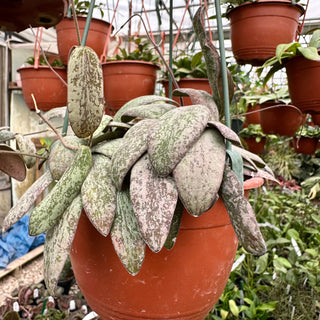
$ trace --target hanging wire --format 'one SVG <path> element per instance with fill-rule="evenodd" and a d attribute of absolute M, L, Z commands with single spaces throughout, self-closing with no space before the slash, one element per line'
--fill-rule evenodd
<path fill-rule="evenodd" d="M 152 30 L 148 16 L 146 9 L 145 10 L 144 0 L 141 0 L 142 8 L 144 12 L 146 19 L 149 30 L 149 33 L 153 41 L 155 41 L 152 31 Z"/>
<path fill-rule="evenodd" d="M 178 39 L 181 32 L 182 27 L 185 17 L 186 14 L 188 10 L 189 6 L 190 0 L 188 0 L 186 4 L 186 7 L 182 17 L 182 19 L 179 27 L 177 33 L 173 42 L 172 49 L 173 50 L 176 44 Z"/>

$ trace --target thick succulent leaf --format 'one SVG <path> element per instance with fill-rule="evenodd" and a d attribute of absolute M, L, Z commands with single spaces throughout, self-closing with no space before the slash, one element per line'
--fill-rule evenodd
<path fill-rule="evenodd" d="M 45 282 L 50 294 L 54 295 L 59 276 L 68 257 L 70 248 L 75 234 L 82 209 L 81 195 L 78 195 L 66 210 L 59 221 L 54 227 L 47 231 L 44 249 L 44 276 Z"/>
<path fill-rule="evenodd" d="M 249 151 L 237 146 L 233 145 L 232 148 L 233 148 L 238 152 L 240 153 L 244 161 L 247 161 L 251 163 L 253 162 L 255 165 L 261 168 L 264 168 L 266 165 L 264 161 L 257 155 Z"/>
<path fill-rule="evenodd" d="M 37 151 L 35 145 L 30 138 L 24 136 L 20 134 L 17 134 L 16 136 L 16 140 L 18 148 L 20 151 L 20 152 L 28 154 L 35 155 Z M 36 164 L 36 160 L 37 158 L 33 156 L 22 155 L 24 161 L 27 168 L 31 168 Z"/>
<path fill-rule="evenodd" d="M 67 110 L 67 107 L 56 107 L 58 108 L 53 108 L 46 112 L 45 114 L 45 118 L 50 121 L 51 119 L 56 118 L 64 118 Z M 39 120 L 39 124 L 43 124 L 44 123 L 43 119 L 40 118 Z"/>
<path fill-rule="evenodd" d="M 171 250 L 176 242 L 178 233 L 179 231 L 183 213 L 183 209 L 184 209 L 183 205 L 179 199 L 178 200 L 177 205 L 173 216 L 170 228 L 167 239 L 166 240 L 164 246 L 167 250 Z"/>
<path fill-rule="evenodd" d="M 23 181 L 25 179 L 26 175 L 26 167 L 23 158 L 12 148 L 5 144 L 0 144 L 0 171 L 2 171 L 8 175 L 19 181 Z M 1 153 L 2 149 L 4 151 L 9 151 L 12 153 Z"/>
<path fill-rule="evenodd" d="M 209 121 L 208 124 L 209 127 L 214 127 L 219 130 L 222 136 L 228 140 L 236 144 L 237 145 L 242 146 L 241 140 L 240 139 L 238 135 L 231 129 L 222 123 L 217 121 Z"/>
<path fill-rule="evenodd" d="M 115 184 L 118 190 L 120 190 L 124 179 L 134 163 L 146 152 L 147 148 L 147 140 L 149 133 L 150 129 L 156 124 L 157 120 L 151 119 L 146 119 L 139 122 L 135 125 L 129 130 L 127 132 L 122 140 L 121 146 L 117 150 L 112 157 L 112 177 Z"/>
<path fill-rule="evenodd" d="M 180 108 L 173 109 L 162 116 L 150 132 L 148 139 L 148 151 L 150 158 L 152 164 L 159 175 L 164 176 L 170 174 L 175 167 L 180 161 L 193 144 L 200 136 L 206 126 L 211 113 L 207 107 L 200 105 L 193 105 Z"/>
<path fill-rule="evenodd" d="M 249 177 L 258 177 L 262 178 L 266 180 L 272 181 L 276 183 L 280 183 L 274 176 L 274 174 L 264 170 L 258 169 L 255 171 L 245 168 L 244 168 L 243 172 L 245 173 L 243 174 Z"/>
<path fill-rule="evenodd" d="M 111 237 L 114 248 L 120 260 L 128 272 L 132 275 L 136 275 L 139 271 L 144 260 L 146 245 L 140 233 L 138 225 L 131 202 L 129 190 L 125 189 L 117 192 L 117 206 L 116 215 L 111 230 Z"/>
<path fill-rule="evenodd" d="M 15 138 L 16 133 L 6 130 L 0 130 L 0 142 L 4 142 L 9 140 Z"/>
<path fill-rule="evenodd" d="M 173 95 L 176 96 L 187 96 L 191 98 L 192 104 L 197 105 L 195 104 L 204 105 L 211 111 L 210 120 L 214 121 L 218 121 L 219 119 L 219 112 L 215 102 L 212 95 L 205 91 L 188 88 L 179 88 L 181 89 L 176 89 L 173 91 Z"/>
<path fill-rule="evenodd" d="M 93 153 L 97 153 L 102 154 L 110 158 L 111 159 L 115 151 L 121 146 L 122 141 L 123 140 L 119 138 L 117 139 L 109 140 L 102 142 L 91 148 L 91 150 Z"/>
<path fill-rule="evenodd" d="M 230 220 L 239 241 L 248 252 L 255 255 L 263 255 L 266 251 L 266 245 L 257 222 L 254 211 L 249 202 L 244 196 L 243 188 L 237 177 L 227 164 L 224 171 L 223 179 L 219 193 L 229 214 Z"/>
<path fill-rule="evenodd" d="M 112 120 L 113 118 L 111 116 L 107 115 L 103 115 L 103 117 L 100 123 L 98 128 L 94 131 L 93 135 L 93 139 L 94 139 L 101 135 L 105 131 L 109 124 Z"/>
<path fill-rule="evenodd" d="M 218 130 L 211 128 L 213 129 L 206 129 L 201 136 L 198 141 L 196 141 L 173 171 L 173 175 L 177 186 L 180 198 L 184 206 L 189 213 L 194 216 L 198 216 L 210 209 L 217 199 L 218 190 L 219 190 L 222 179 L 225 164 L 226 154 L 226 147 L 223 138 Z"/>
<path fill-rule="evenodd" d="M 172 109 L 177 108 L 174 105 L 166 103 L 152 103 L 154 104 L 141 105 L 134 107 L 133 107 L 129 109 L 124 112 L 121 118 L 121 121 L 126 122 L 128 122 L 136 118 L 149 119 L 158 119 L 164 114 Z"/>
<path fill-rule="evenodd" d="M 142 96 L 131 100 L 121 107 L 114 116 L 114 121 L 116 121 L 121 122 L 122 116 L 125 112 L 131 109 L 141 105 L 146 105 L 154 103 L 166 102 L 171 103 L 175 105 L 179 105 L 177 102 L 171 99 L 162 96 L 152 95 L 145 95 L 147 96 Z"/>
<path fill-rule="evenodd" d="M 81 193 L 83 205 L 87 216 L 93 225 L 102 235 L 106 236 L 109 234 L 116 211 L 116 188 L 112 182 L 111 173 L 111 159 L 101 154 L 95 154 L 93 157 L 93 164 L 89 173 L 81 187 Z"/>
<path fill-rule="evenodd" d="M 77 136 L 83 138 L 90 136 L 98 128 L 104 112 L 104 102 L 103 81 L 102 68 L 98 56 L 91 48 L 82 46 L 80 47 L 76 47 L 71 53 L 68 64 L 68 109 L 70 125 Z"/>
<path fill-rule="evenodd" d="M 159 177 L 150 163 L 149 157 L 146 153 L 132 168 L 130 184 L 130 194 L 134 210 L 139 226 L 140 231 L 145 241 L 152 251 L 157 252 L 161 250 L 167 238 L 178 199 L 178 192 L 172 177 Z"/>
<path fill-rule="evenodd" d="M 6 232 L 9 228 L 24 216 L 31 208 L 35 203 L 37 199 L 42 193 L 53 181 L 52 175 L 48 169 L 39 179 L 34 182 L 20 198 L 17 202 L 10 210 L 6 216 L 3 222 L 2 228 L 2 232 Z"/>

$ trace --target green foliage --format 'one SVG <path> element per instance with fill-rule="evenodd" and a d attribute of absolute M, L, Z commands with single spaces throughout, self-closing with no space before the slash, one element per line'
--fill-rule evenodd
<path fill-rule="evenodd" d="M 319 126 L 312 126 L 308 124 L 305 125 L 300 127 L 297 132 L 296 135 L 298 137 L 300 136 L 314 138 L 320 138 L 320 131 Z"/>
<path fill-rule="evenodd" d="M 64 66 L 61 60 L 59 59 L 55 59 L 49 64 L 53 67 L 64 67 Z M 49 58 L 50 57 L 46 56 L 46 60 L 43 56 L 40 56 L 39 59 L 39 65 L 48 65 L 47 62 Z M 29 57 L 26 59 L 26 63 L 31 64 L 29 65 L 34 65 L 35 61 L 35 58 L 32 56 L 33 57 Z"/>
<path fill-rule="evenodd" d="M 264 134 L 261 128 L 261 125 L 259 124 L 254 124 L 250 123 L 249 125 L 248 123 L 248 127 L 244 128 L 239 132 L 239 136 L 243 138 L 251 137 L 255 136 L 256 137 L 266 137 L 266 134 Z"/>
<path fill-rule="evenodd" d="M 75 10 L 77 15 L 87 15 L 89 10 L 90 2 L 92 1 L 86 0 L 74 0 Z M 100 13 L 102 19 L 104 17 L 104 13 L 103 9 L 104 7 L 103 3 L 99 3 L 94 5 L 94 9 L 97 9 Z"/>

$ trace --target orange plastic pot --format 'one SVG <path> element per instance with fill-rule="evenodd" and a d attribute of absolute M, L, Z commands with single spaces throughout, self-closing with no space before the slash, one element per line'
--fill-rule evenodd
<path fill-rule="evenodd" d="M 227 282 L 237 249 L 238 242 L 225 208 L 220 198 L 211 210 L 196 218 L 184 212 L 180 229 L 175 245 L 172 250 L 163 249 L 158 253 L 154 253 L 147 249 L 145 259 L 139 273 L 135 276 L 131 276 L 124 268 L 115 252 L 109 236 L 104 237 L 96 231 L 84 213 L 82 213 L 71 249 L 70 256 L 76 280 L 89 305 L 104 320 L 170 319 L 197 320 L 204 319 L 222 293 Z M 244 189 L 255 188 L 262 185 L 264 179 L 254 178 L 245 182 Z"/>
<path fill-rule="evenodd" d="M 317 148 L 319 139 L 318 138 L 306 137 L 300 137 L 299 139 L 295 137 L 293 140 L 293 147 L 296 153 L 307 154 L 305 155 L 310 155 L 314 154 Z"/>
<path fill-rule="evenodd" d="M 261 140 L 259 141 L 256 140 L 256 137 L 245 137 L 247 138 L 242 138 L 244 139 L 249 151 L 256 154 L 259 154 L 263 152 L 265 147 L 266 139 L 265 137 L 261 137 Z"/>
<path fill-rule="evenodd" d="M 212 90 L 209 83 L 208 79 L 204 78 L 183 78 L 178 81 L 179 88 L 190 88 L 198 90 L 202 90 L 212 94 Z M 166 96 L 168 97 L 169 95 L 169 82 L 170 81 L 166 80 L 162 82 L 164 87 Z M 193 104 L 190 98 L 188 97 L 183 97 L 183 105 L 191 105 Z M 176 102 L 180 103 L 180 98 L 174 96 L 172 97 Z"/>
<path fill-rule="evenodd" d="M 285 65 L 288 82 L 289 93 L 292 103 L 300 109 L 304 113 L 320 113 L 320 62 L 307 59 L 300 55 L 289 59 Z"/>
<path fill-rule="evenodd" d="M 246 123 L 251 124 L 249 123 L 255 124 L 259 124 L 260 122 L 260 106 L 261 105 L 257 104 L 253 106 L 251 105 L 248 106 L 247 113 L 245 116 L 246 120 Z"/>
<path fill-rule="evenodd" d="M 104 87 L 104 96 L 106 105 L 105 110 L 106 114 L 113 116 L 124 104 L 133 99 L 141 96 L 154 94 L 156 81 L 157 71 L 160 67 L 150 62 L 131 60 L 124 60 L 120 61 L 111 61 L 102 64 Z"/>
<path fill-rule="evenodd" d="M 68 61 L 69 52 L 72 47 L 78 45 L 78 40 L 75 25 L 73 18 L 64 17 L 61 22 L 56 25 L 57 40 L 57 44 L 60 57 L 64 65 L 67 65 Z M 91 48 L 96 52 L 99 57 L 103 54 L 104 46 L 107 39 L 109 27 L 113 27 L 109 23 L 100 19 L 92 18 L 87 38 L 86 45 Z M 81 16 L 77 16 L 80 32 L 81 38 L 83 34 L 86 21 L 86 17 Z"/>
<path fill-rule="evenodd" d="M 277 0 L 279 1 L 260 1 L 252 3 L 252 2 L 245 3 L 234 8 L 227 12 L 227 17 L 230 21 L 230 35 L 233 54 L 238 64 L 251 64 L 255 66 L 260 66 L 269 58 L 275 56 L 276 46 L 281 43 L 289 43 L 294 41 L 297 31 L 299 23 L 299 18 L 304 12 L 303 6 L 297 4 L 293 5 L 291 1 Z"/>
<path fill-rule="evenodd" d="M 34 103 L 31 94 L 33 94 L 37 103 L 38 109 L 45 111 L 58 107 L 67 106 L 67 87 L 55 73 L 47 66 L 39 66 L 37 69 L 32 66 L 25 66 L 27 67 L 22 67 L 17 70 L 20 74 L 21 78 L 23 96 L 26 103 L 30 110 L 35 110 Z M 58 73 L 63 80 L 67 83 L 67 72 L 65 68 L 59 67 L 53 67 L 54 71 Z"/>

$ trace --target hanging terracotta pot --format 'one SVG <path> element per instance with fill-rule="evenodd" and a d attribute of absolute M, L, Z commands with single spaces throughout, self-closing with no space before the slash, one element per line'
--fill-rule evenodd
<path fill-rule="evenodd" d="M 303 137 L 303 136 L 299 138 L 294 137 L 293 142 L 293 147 L 296 153 L 300 153 L 308 155 L 310 155 L 314 154 L 317 148 L 319 139 L 318 138 L 308 137 Z"/>
<path fill-rule="evenodd" d="M 157 71 L 160 67 L 151 62 L 132 60 L 122 60 L 118 61 L 110 61 L 102 64 L 104 87 L 104 96 L 106 105 L 105 110 L 106 114 L 113 116 L 125 103 L 137 97 L 141 96 L 154 94 L 156 81 Z"/>
<path fill-rule="evenodd" d="M 5 31 L 14 31 L 19 32 L 30 27 L 43 27 L 48 28 L 56 25 L 64 16 L 69 6 L 70 0 L 41 0 L 23 1 L 1 0 L 0 5 L 0 30 Z"/>
<path fill-rule="evenodd" d="M 289 93 L 292 103 L 300 109 L 304 113 L 320 113 L 320 62 L 307 59 L 301 55 L 290 58 L 285 64 L 288 81 Z"/>
<path fill-rule="evenodd" d="M 234 8 L 227 12 L 227 17 L 230 21 L 230 34 L 233 54 L 238 64 L 251 64 L 255 66 L 260 66 L 269 58 L 275 56 L 276 46 L 281 43 L 289 43 L 295 40 L 299 23 L 299 18 L 304 12 L 303 6 L 297 4 L 293 5 L 291 1 L 286 0 L 270 1 L 261 1 L 245 3 Z"/>
<path fill-rule="evenodd" d="M 178 82 L 179 87 L 182 88 L 193 88 L 193 89 L 206 91 L 212 95 L 212 90 L 210 86 L 209 82 L 207 78 L 181 78 Z M 165 91 L 166 96 L 169 97 L 169 81 L 167 80 L 163 80 L 165 81 L 162 81 Z M 190 98 L 188 97 L 182 97 L 184 106 L 193 104 Z M 180 98 L 174 96 L 172 97 L 176 102 L 180 103 Z"/>
<path fill-rule="evenodd" d="M 260 106 L 261 105 L 257 104 L 253 106 L 250 104 L 249 106 L 248 104 L 247 112 L 245 116 L 246 120 L 247 125 L 248 124 L 252 123 L 253 124 L 259 124 L 260 122 L 260 114 L 259 109 L 260 111 Z"/>
<path fill-rule="evenodd" d="M 54 72 L 47 66 L 42 66 L 42 65 L 37 68 L 30 66 L 22 67 L 17 70 L 20 74 L 21 78 L 23 96 L 26 103 L 30 110 L 35 110 L 34 103 L 31 94 L 35 97 L 38 108 L 45 111 L 58 107 L 67 106 L 67 87 L 55 73 L 56 72 L 67 84 L 67 72 L 65 68 L 59 67 L 53 67 Z"/>
<path fill-rule="evenodd" d="M 314 124 L 315 125 L 320 125 L 320 113 L 314 113 L 310 116 L 312 117 L 312 121 Z"/>
<path fill-rule="evenodd" d="M 78 45 L 78 40 L 75 25 L 73 18 L 64 17 L 62 21 L 56 26 L 57 40 L 57 44 L 60 57 L 64 65 L 67 65 L 69 52 L 72 47 Z M 109 23 L 100 19 L 92 18 L 87 38 L 86 45 L 94 50 L 100 58 L 103 53 L 105 43 L 108 36 L 108 31 L 110 27 L 112 27 Z M 80 36 L 82 37 L 84 30 L 86 21 L 86 17 L 82 16 L 77 16 L 80 32 Z"/>
<path fill-rule="evenodd" d="M 260 154 L 264 151 L 266 140 L 266 138 L 265 137 L 261 137 L 261 138 L 258 142 L 256 138 L 257 137 L 246 137 L 242 139 L 244 139 L 249 151 L 256 154 Z"/>
<path fill-rule="evenodd" d="M 204 319 L 222 293 L 227 282 L 237 249 L 238 242 L 222 200 L 219 199 L 213 208 L 196 219 L 184 211 L 180 230 L 175 245 L 171 250 L 163 249 L 158 253 L 154 253 L 148 249 L 140 272 L 135 276 L 131 276 L 122 265 L 114 250 L 110 236 L 104 237 L 94 228 L 84 213 L 82 213 L 71 249 L 70 256 L 76 280 L 89 305 L 96 312 L 104 319 L 132 320 L 141 319 L 172 319 L 195 320 Z M 245 182 L 244 186 L 246 190 L 260 186 L 263 182 L 261 178 L 254 178 Z"/>
<path fill-rule="evenodd" d="M 289 137 L 294 136 L 299 127 L 304 123 L 305 117 L 300 110 L 296 107 L 292 105 L 279 104 L 273 105 L 263 103 L 260 106 L 260 123 L 262 130 L 265 134 L 276 134 Z"/>

